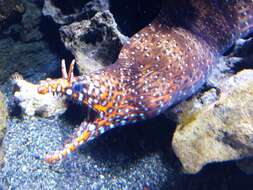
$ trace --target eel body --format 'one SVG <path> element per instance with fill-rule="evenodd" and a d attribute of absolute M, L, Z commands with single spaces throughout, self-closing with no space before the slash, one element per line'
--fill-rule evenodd
<path fill-rule="evenodd" d="M 73 136 L 75 136 L 61 149 L 51 154 L 46 155 L 45 160 L 51 164 L 60 160 L 71 152 L 75 151 L 80 145 L 109 130 L 117 126 L 122 126 L 127 124 L 154 117 L 172 105 L 187 98 L 197 91 L 205 81 L 215 63 L 217 58 L 233 44 L 235 40 L 248 34 L 252 31 L 253 25 L 253 0 L 167 0 L 158 16 L 147 26 L 134 35 L 130 39 L 123 47 L 116 62 L 110 66 L 84 76 L 73 77 L 73 65 L 72 63 L 70 71 L 67 75 L 64 62 L 62 66 L 63 77 L 60 79 L 54 79 L 48 80 L 39 86 L 38 91 L 43 94 L 51 92 L 62 93 L 68 97 L 82 104 L 90 107 L 98 113 L 98 117 L 91 123 L 83 122 Z"/>

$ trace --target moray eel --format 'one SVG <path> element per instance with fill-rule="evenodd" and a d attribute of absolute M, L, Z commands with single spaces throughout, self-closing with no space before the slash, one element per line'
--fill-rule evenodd
<path fill-rule="evenodd" d="M 83 76 L 75 77 L 73 74 L 74 62 L 71 63 L 69 73 L 66 72 L 65 62 L 62 62 L 62 78 L 58 79 L 49 79 L 44 81 L 39 85 L 38 90 L 39 94 L 52 93 L 56 93 L 64 95 L 75 101 L 91 108 L 98 113 L 98 117 L 92 122 L 83 121 L 78 129 L 73 135 L 70 141 L 60 150 L 45 156 L 45 161 L 49 163 L 54 163 L 62 159 L 75 150 L 81 145 L 107 131 L 118 126 L 122 126 L 157 116 L 166 109 L 175 104 L 186 99 L 198 91 L 205 81 L 212 68 L 215 64 L 218 57 L 224 53 L 238 38 L 245 36 L 252 32 L 253 24 L 253 0 L 166 0 L 158 16 L 147 26 L 131 37 L 129 41 L 124 45 L 115 63 L 105 68 Z"/>

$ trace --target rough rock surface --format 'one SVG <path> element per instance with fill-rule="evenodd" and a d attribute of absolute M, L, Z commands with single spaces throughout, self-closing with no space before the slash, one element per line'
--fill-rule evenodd
<path fill-rule="evenodd" d="M 18 0 L 1 0 L 0 3 L 0 30 L 2 29 L 5 24 L 10 24 L 11 20 L 16 20 L 18 15 L 19 17 L 24 11 L 24 5 Z"/>
<path fill-rule="evenodd" d="M 174 134 L 172 145 L 175 152 L 182 164 L 186 172 L 192 173 L 196 173 L 207 163 L 220 161 L 235 160 L 251 156 L 253 156 L 253 146 L 252 142 L 253 130 L 253 70 L 244 70 L 224 81 L 221 85 L 220 93 L 216 100 L 206 101 L 199 110 L 194 107 L 194 110 L 190 109 L 183 113 L 179 121 L 179 123 Z M 186 107 L 191 108 L 194 101 L 191 101 L 184 104 L 190 104 Z M 205 93 L 213 94 L 213 89 Z M 204 93 L 203 98 L 199 98 L 198 100 L 203 100 L 205 95 Z"/>
<path fill-rule="evenodd" d="M 0 40 L 0 46 L 2 47 L 0 50 L 0 71 L 1 69 L 0 82 L 2 83 L 6 81 L 10 75 L 16 72 L 22 73 L 22 75 L 29 76 L 31 72 L 31 70 L 40 72 L 44 70 L 46 72 L 51 69 L 52 63 L 59 64 L 59 61 L 55 55 L 48 49 L 48 45 L 44 42 L 35 42 L 25 43 L 18 41 L 13 40 L 15 39 L 9 38 L 5 38 Z"/>
<path fill-rule="evenodd" d="M 50 0 L 46 0 L 43 9 L 43 15 L 48 16 L 53 19 L 54 22 L 60 25 L 64 25 L 60 29 L 61 38 L 65 46 L 74 56 L 76 60 L 80 74 L 82 74 L 99 69 L 106 65 L 113 63 L 116 59 L 121 48 L 122 44 L 126 42 L 128 38 L 119 31 L 113 16 L 109 10 L 109 2 L 106 0 L 92 0 L 87 3 L 81 2 L 77 3 L 73 1 L 69 1 L 65 0 L 64 3 L 68 5 L 67 9 L 56 1 Z"/>
<path fill-rule="evenodd" d="M 2 167 L 3 163 L 4 154 L 4 150 L 2 148 L 2 144 L 3 138 L 5 134 L 5 131 L 7 124 L 8 110 L 7 109 L 5 97 L 2 93 L 1 91 L 0 94 L 0 168 Z"/>
<path fill-rule="evenodd" d="M 99 69 L 106 65 L 113 63 L 116 59 L 123 44 L 128 38 L 123 35 L 118 31 L 117 26 L 114 19 L 112 15 L 108 10 L 104 12 L 98 12 L 94 17 L 89 20 L 84 20 L 80 22 L 76 22 L 69 25 L 61 27 L 60 30 L 61 36 L 67 49 L 71 51 L 75 58 L 78 66 L 78 68 L 81 74 Z"/>
<path fill-rule="evenodd" d="M 51 51 L 49 46 L 43 39 L 42 41 L 43 36 L 40 30 L 41 15 L 41 9 L 30 0 L 24 0 L 23 4 L 26 6 L 26 10 L 21 19 L 19 23 L 14 24 L 3 30 L 0 34 L 0 68 L 1 72 L 0 79 L 0 83 L 6 82 L 9 76 L 14 73 L 17 72 L 21 73 L 27 77 L 31 77 L 31 73 L 39 78 L 40 75 L 44 75 L 51 72 L 56 68 L 55 64 L 59 65 L 59 60 L 55 54 Z"/>
<path fill-rule="evenodd" d="M 61 25 L 70 24 L 70 23 L 93 17 L 96 13 L 100 11 L 104 11 L 109 9 L 109 4 L 108 0 L 95 0 L 87 2 L 88 1 L 75 1 L 65 0 L 60 2 L 60 3 L 55 0 L 45 0 L 42 12 L 43 12 L 43 15 L 48 16 L 50 16 L 54 21 L 56 23 Z"/>
<path fill-rule="evenodd" d="M 51 94 L 42 95 L 37 92 L 38 85 L 35 85 L 31 83 L 29 83 L 24 80 L 19 76 L 16 76 L 13 81 L 13 82 L 15 86 L 16 90 L 14 94 L 14 97 L 17 102 L 17 105 L 21 107 L 23 114 L 30 116 L 39 115 L 44 117 L 57 116 L 63 113 L 66 109 L 64 103 L 64 99 L 58 96 L 54 96 Z"/>

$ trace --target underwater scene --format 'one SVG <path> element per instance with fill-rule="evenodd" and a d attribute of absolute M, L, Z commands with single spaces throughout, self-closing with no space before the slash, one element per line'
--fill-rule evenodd
<path fill-rule="evenodd" d="M 253 0 L 62 0 L 0 0 L 0 190 L 167 190 L 253 190 Z"/>

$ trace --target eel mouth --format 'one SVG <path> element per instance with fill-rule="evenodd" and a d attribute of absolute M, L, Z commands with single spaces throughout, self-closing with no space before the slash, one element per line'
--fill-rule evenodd
<path fill-rule="evenodd" d="M 72 122 L 74 124 L 78 125 L 84 121 L 85 121 L 89 123 L 93 123 L 95 120 L 99 118 L 99 113 L 92 108 L 87 105 L 81 104 L 76 102 L 72 100 L 66 99 L 67 107 L 67 109 L 64 115 L 68 121 Z"/>

